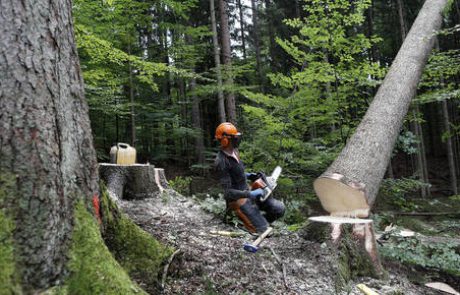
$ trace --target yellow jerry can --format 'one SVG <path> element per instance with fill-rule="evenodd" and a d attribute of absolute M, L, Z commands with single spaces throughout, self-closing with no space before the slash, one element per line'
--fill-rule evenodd
<path fill-rule="evenodd" d="M 135 148 L 130 146 L 129 144 L 123 143 L 118 143 L 112 147 L 110 151 L 110 157 L 111 163 L 116 164 L 127 165 L 136 163 L 136 152 Z"/>

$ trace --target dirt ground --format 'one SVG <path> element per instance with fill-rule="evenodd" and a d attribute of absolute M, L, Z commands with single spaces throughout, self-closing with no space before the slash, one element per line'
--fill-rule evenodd
<path fill-rule="evenodd" d="M 336 293 L 334 285 L 335 272 L 331 266 L 335 263 L 332 259 L 331 251 L 326 245 L 305 240 L 298 233 L 275 227 L 275 234 L 264 241 L 260 249 L 255 254 L 243 251 L 243 243 L 254 239 L 248 233 L 223 223 L 221 218 L 203 211 L 199 205 L 192 200 L 172 191 L 157 198 L 129 201 L 122 200 L 119 204 L 123 211 L 135 222 L 159 240 L 180 250 L 169 263 L 166 279 L 159 278 L 164 284 L 164 288 L 160 290 L 139 284 L 152 294 L 321 294 L 362 294 L 356 286 L 359 283 L 363 283 L 380 294 L 442 294 L 424 287 L 410 283 L 405 273 L 396 267 L 385 265 L 390 277 L 386 280 L 364 278 L 351 282 L 346 290 Z M 240 236 L 232 237 L 212 234 L 213 231 L 230 231 Z"/>

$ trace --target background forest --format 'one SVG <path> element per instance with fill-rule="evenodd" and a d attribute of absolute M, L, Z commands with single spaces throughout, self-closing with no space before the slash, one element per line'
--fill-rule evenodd
<path fill-rule="evenodd" d="M 78 48 L 84 77 L 96 150 L 100 162 L 108 161 L 110 147 L 116 142 L 128 142 L 137 149 L 138 161 L 164 167 L 172 185 L 185 194 L 217 196 L 219 189 L 211 178 L 214 156 L 218 146 L 214 139 L 214 128 L 224 120 L 235 122 L 244 135 L 240 151 L 248 170 L 269 172 L 277 165 L 283 166 L 284 171 L 278 194 L 291 209 L 284 220 L 290 224 L 302 222 L 308 209 L 319 209 L 311 182 L 328 167 L 360 121 L 424 1 L 418 0 L 310 0 L 300 1 L 198 0 L 176 1 L 107 0 L 95 1 L 76 0 L 73 7 Z M 451 1 L 444 18 L 444 28 L 438 35 L 436 50 L 432 53 L 396 146 L 381 189 L 385 202 L 399 210 L 412 211 L 420 204 L 412 198 L 451 197 L 450 201 L 457 200 L 460 147 L 459 89 L 460 65 L 459 1 Z"/>

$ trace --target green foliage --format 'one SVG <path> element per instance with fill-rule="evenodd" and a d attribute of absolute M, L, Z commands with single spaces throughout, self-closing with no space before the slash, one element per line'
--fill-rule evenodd
<path fill-rule="evenodd" d="M 460 276 L 460 252 L 459 245 L 448 243 L 424 243 L 415 237 L 409 238 L 401 238 L 391 243 L 387 243 L 379 249 L 382 256 L 386 258 L 399 261 L 406 264 L 420 266 L 426 268 L 431 268 L 443 271 L 456 276 Z"/>
<path fill-rule="evenodd" d="M 305 200 L 294 200 L 296 199 L 286 202 L 285 201 L 286 210 L 285 215 L 284 215 L 282 220 L 291 226 L 287 228 L 292 231 L 300 229 L 302 224 L 306 221 L 307 216 L 305 212 Z"/>
<path fill-rule="evenodd" d="M 395 147 L 395 151 L 399 150 L 409 155 L 417 153 L 417 145 L 419 141 L 414 134 L 410 131 L 405 130 L 407 131 L 403 131 L 399 134 Z"/>
<path fill-rule="evenodd" d="M 374 36 L 369 38 L 356 30 L 364 21 L 364 12 L 370 4 L 368 0 L 354 1 L 332 1 L 306 0 L 304 8 L 308 16 L 301 19 L 297 18 L 285 20 L 286 24 L 293 29 L 298 30 L 298 34 L 293 36 L 288 40 L 277 39 L 278 44 L 289 54 L 300 69 L 293 69 L 288 77 L 282 74 L 271 75 L 272 82 L 276 85 L 302 93 L 295 100 L 301 99 L 303 102 L 298 110 L 300 117 L 306 117 L 309 123 L 318 127 L 336 125 L 340 128 L 354 127 L 362 116 L 367 108 L 369 98 L 368 89 L 378 84 L 377 80 L 383 76 L 384 72 L 377 63 L 369 61 L 368 53 L 370 48 L 381 40 Z M 342 140 L 346 139 L 347 134 L 342 134 Z M 308 108 L 303 107 L 308 104 Z"/>
<path fill-rule="evenodd" d="M 190 194 L 190 186 L 192 181 L 192 177 L 187 177 L 178 176 L 173 179 L 168 181 L 168 182 L 172 189 L 173 189 L 181 194 L 185 196 L 189 196 Z"/>
<path fill-rule="evenodd" d="M 108 247 L 125 270 L 132 276 L 141 277 L 146 282 L 153 284 L 157 282 L 158 275 L 160 267 L 164 260 L 172 254 L 173 249 L 162 245 L 149 234 L 141 229 L 128 218 L 121 213 L 113 202 L 108 197 L 106 190 L 104 190 L 101 197 L 101 207 L 103 211 L 104 239 Z"/>
<path fill-rule="evenodd" d="M 224 214 L 226 210 L 226 205 L 225 201 L 222 196 L 216 198 L 208 196 L 204 200 L 200 201 L 200 207 L 204 210 L 208 212 L 216 215 L 219 216 Z"/>
<path fill-rule="evenodd" d="M 409 178 L 396 179 L 388 178 L 383 180 L 381 184 L 378 198 L 379 202 L 378 207 L 382 203 L 384 203 L 401 210 L 406 211 L 414 211 L 417 207 L 414 201 L 410 201 L 410 195 L 416 192 L 421 188 L 429 185 L 418 180 Z"/>
<path fill-rule="evenodd" d="M 76 207 L 74 229 L 72 237 L 72 244 L 69 257 L 70 257 L 69 265 L 70 275 L 62 289 L 57 291 L 58 294 L 146 294 L 140 287 L 133 283 L 125 271 L 114 258 L 104 243 L 100 234 L 99 228 L 94 217 L 87 210 L 83 203 L 79 202 Z"/>

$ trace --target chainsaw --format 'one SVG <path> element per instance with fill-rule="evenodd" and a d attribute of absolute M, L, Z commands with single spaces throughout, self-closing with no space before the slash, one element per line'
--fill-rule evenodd
<path fill-rule="evenodd" d="M 273 171 L 271 175 L 267 177 L 264 173 L 260 172 L 257 174 L 258 178 L 253 181 L 251 185 L 251 190 L 260 189 L 258 188 L 264 189 L 266 193 L 265 193 L 264 197 L 261 198 L 260 201 L 265 201 L 270 196 L 277 185 L 277 181 L 283 169 L 279 166 L 277 166 Z"/>

